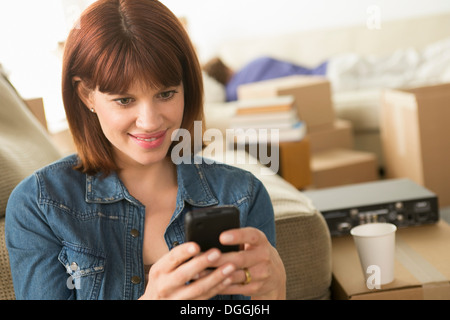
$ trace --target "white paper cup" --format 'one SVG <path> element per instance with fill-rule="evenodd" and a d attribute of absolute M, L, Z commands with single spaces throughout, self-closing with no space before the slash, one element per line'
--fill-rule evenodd
<path fill-rule="evenodd" d="M 395 239 L 395 233 L 397 228 L 394 224 L 388 223 L 368 223 L 352 228 L 350 232 L 353 237 L 356 246 L 367 285 L 372 289 L 371 285 L 383 285 L 392 282 L 394 278 Z"/>

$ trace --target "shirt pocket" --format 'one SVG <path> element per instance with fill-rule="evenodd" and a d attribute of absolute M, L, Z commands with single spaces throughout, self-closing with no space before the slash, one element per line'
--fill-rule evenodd
<path fill-rule="evenodd" d="M 74 295 L 77 300 L 95 300 L 99 299 L 99 295 L 104 273 L 105 257 L 91 249 L 65 242 L 63 247 L 58 257 L 58 259 L 64 266 L 68 275 L 66 285 L 69 290 L 74 290 Z"/>

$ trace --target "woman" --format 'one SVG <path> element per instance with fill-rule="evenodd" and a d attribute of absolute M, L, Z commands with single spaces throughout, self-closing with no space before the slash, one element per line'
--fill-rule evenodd
<path fill-rule="evenodd" d="M 251 61 L 238 70 L 234 71 L 226 65 L 220 58 L 216 57 L 211 59 L 203 66 L 203 70 L 211 77 L 215 79 L 220 83 L 225 86 L 227 101 L 234 101 L 238 99 L 238 87 L 242 85 L 261 81 L 297 75 L 313 76 L 326 75 L 328 62 L 326 61 L 314 68 L 309 68 L 286 61 L 281 60 L 266 56 L 262 56 Z"/>
<path fill-rule="evenodd" d="M 171 136 L 179 127 L 192 133 L 194 121 L 202 119 L 202 81 L 199 63 L 185 30 L 174 15 L 157 0 L 98 0 L 86 10 L 68 37 L 64 54 L 62 87 L 65 110 L 78 153 L 41 169 L 20 183 L 13 192 L 7 206 L 6 236 L 17 299 L 196 299 L 249 297 L 267 299 L 285 298 L 285 274 L 282 262 L 274 246 L 275 238 L 273 210 L 267 193 L 262 184 L 248 172 L 221 164 L 174 164 L 170 156 L 173 145 Z M 214 205 L 236 205 L 240 211 L 241 228 L 222 232 L 220 239 L 223 244 L 240 244 L 244 249 L 238 252 L 222 253 L 215 248 L 202 253 L 196 243 L 184 241 L 184 216 L 190 209 Z"/>

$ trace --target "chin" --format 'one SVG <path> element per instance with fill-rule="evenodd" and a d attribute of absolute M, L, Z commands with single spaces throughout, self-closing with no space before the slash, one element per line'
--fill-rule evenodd
<path fill-rule="evenodd" d="M 144 152 L 141 150 L 136 150 L 133 148 L 131 149 L 123 149 L 117 152 L 116 154 L 119 161 L 118 162 L 122 164 L 121 167 L 136 166 L 134 165 L 141 166 L 150 166 L 159 163 L 165 159 L 169 148 L 160 148 L 153 150 Z"/>
<path fill-rule="evenodd" d="M 151 155 L 139 156 L 131 159 L 135 161 L 135 162 L 143 166 L 149 166 L 154 164 L 159 163 L 165 159 L 166 157 L 166 153 L 168 152 L 162 152 L 160 153 Z"/>

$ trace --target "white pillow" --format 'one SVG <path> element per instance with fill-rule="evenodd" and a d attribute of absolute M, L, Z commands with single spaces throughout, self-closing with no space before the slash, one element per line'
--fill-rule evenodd
<path fill-rule="evenodd" d="M 203 76 L 204 89 L 205 103 L 225 102 L 226 100 L 226 93 L 225 86 L 224 86 L 216 80 L 213 78 L 209 76 L 204 72 L 202 72 Z"/>

